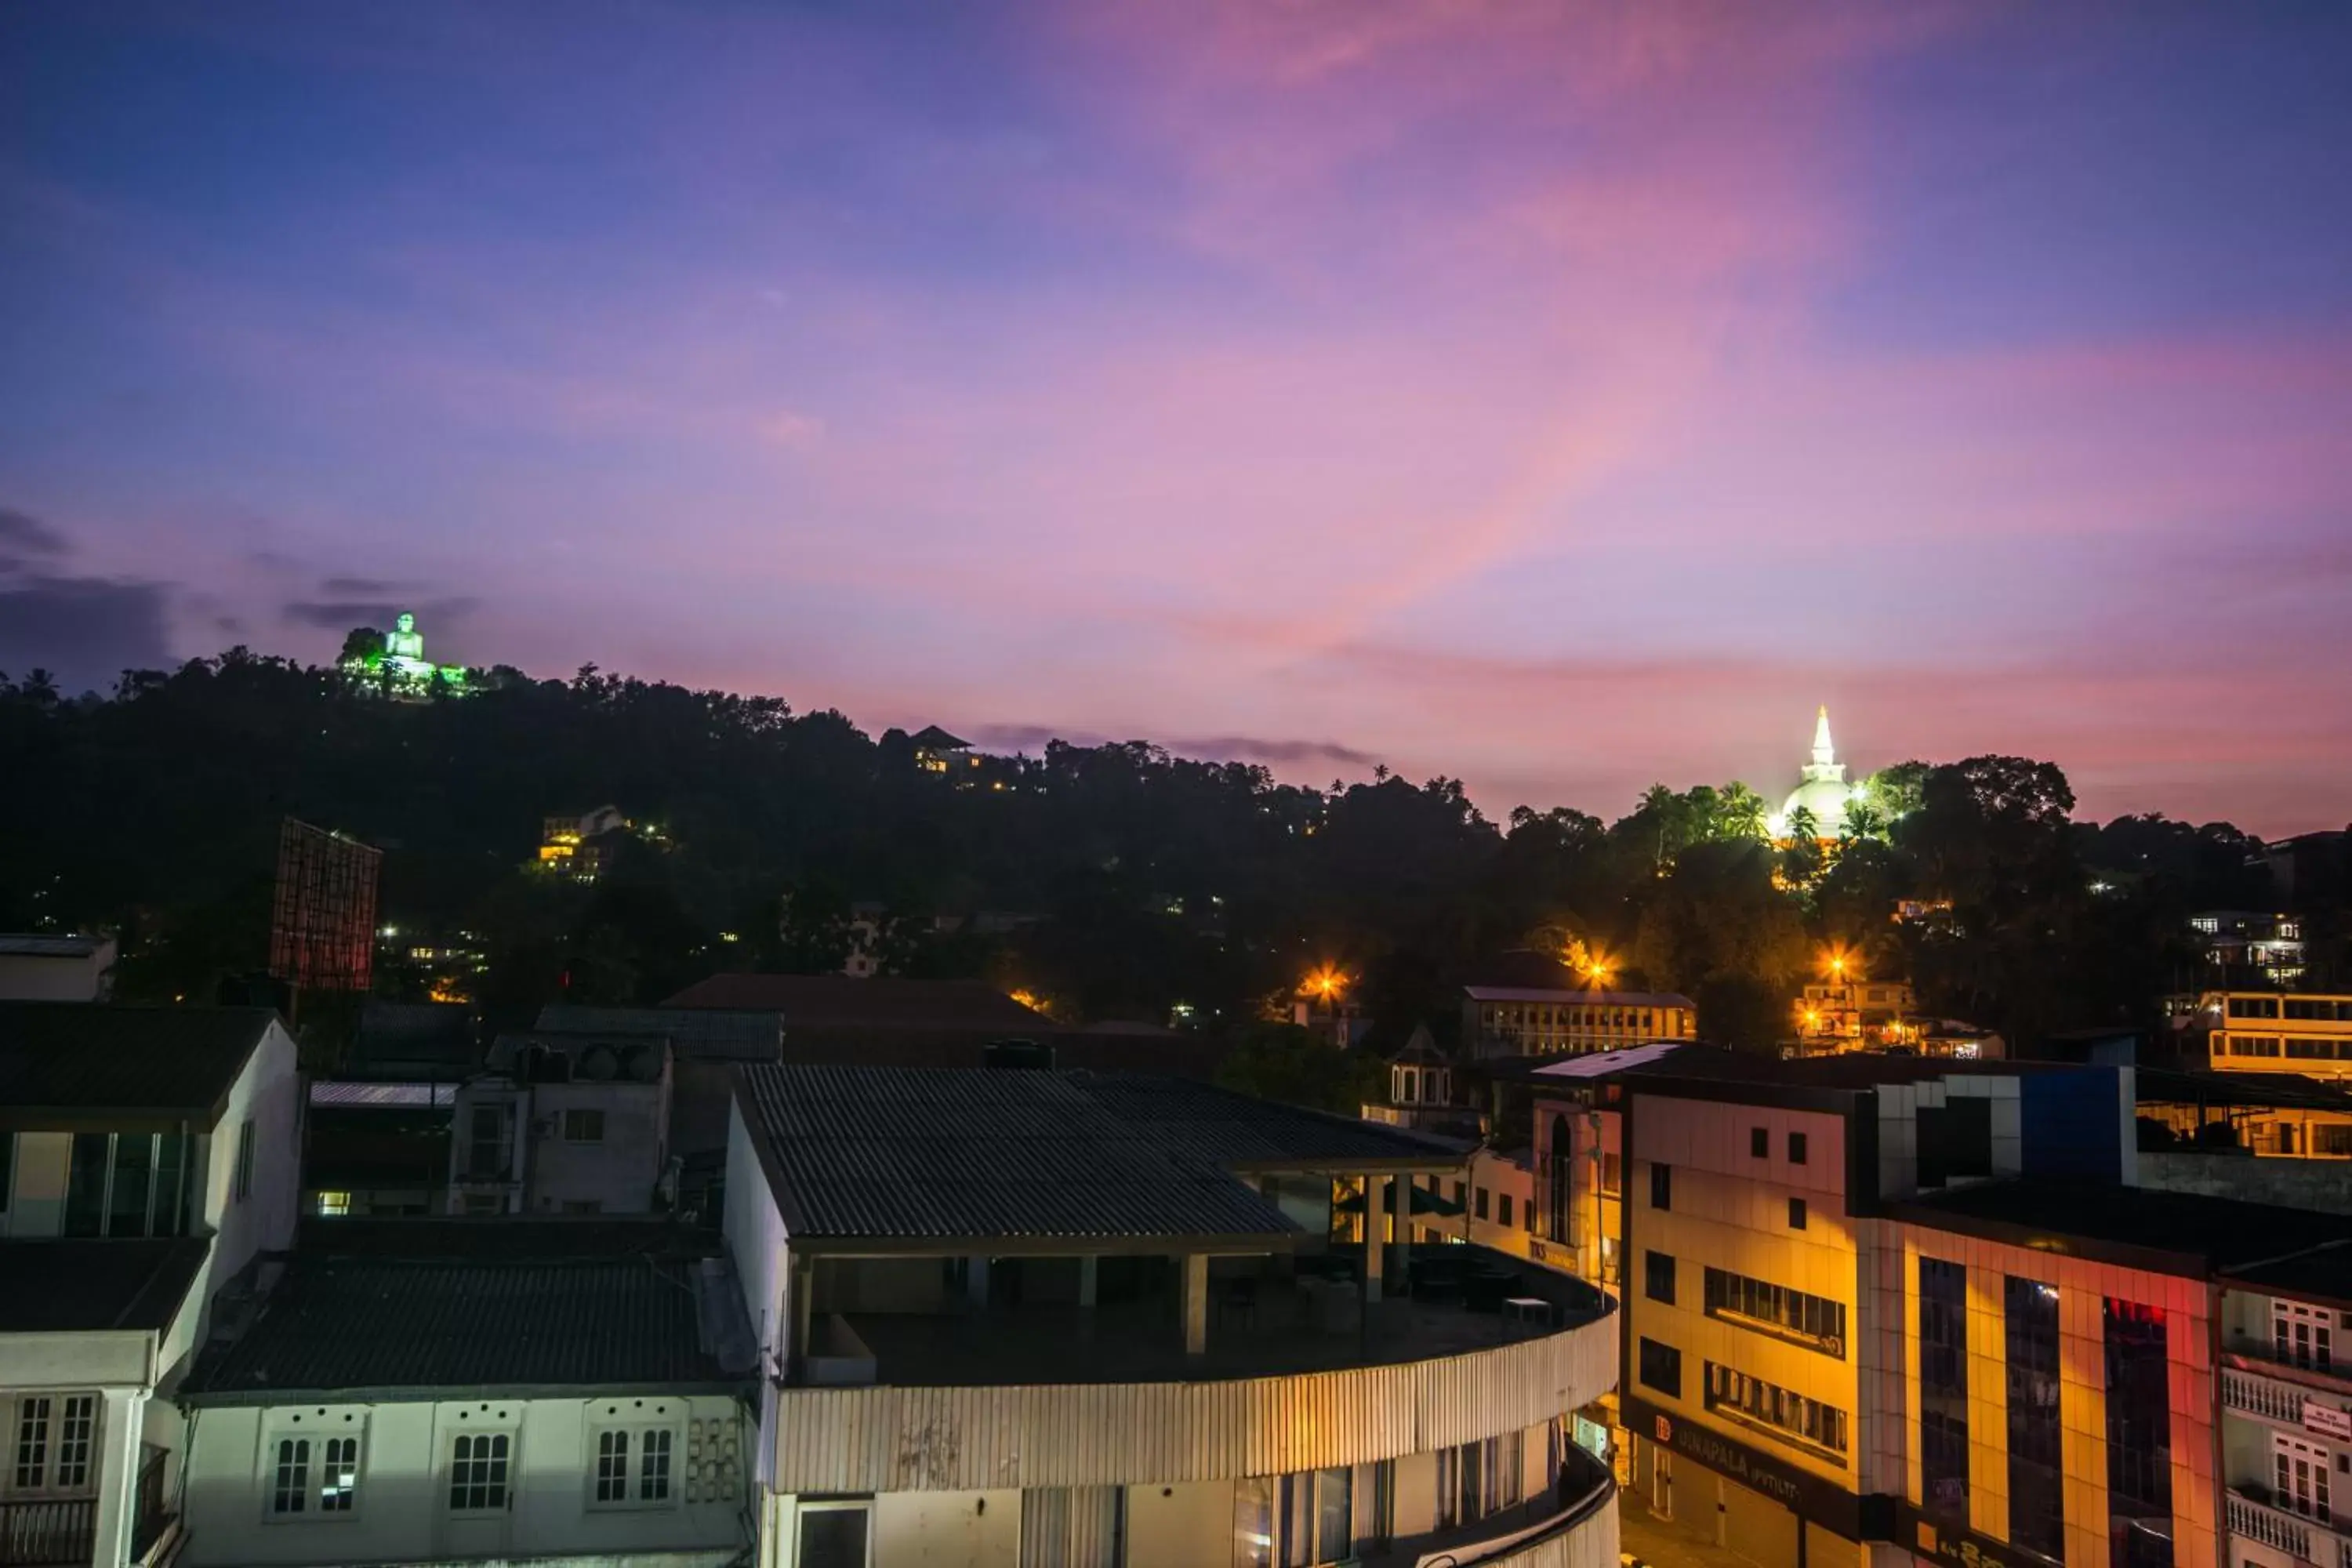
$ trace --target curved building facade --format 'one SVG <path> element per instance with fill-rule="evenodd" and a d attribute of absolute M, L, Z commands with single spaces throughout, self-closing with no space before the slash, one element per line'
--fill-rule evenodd
<path fill-rule="evenodd" d="M 727 1227 L 770 1375 L 757 1476 L 763 1562 L 774 1568 L 953 1563 L 1097 1565 L 1528 1563 L 1606 1568 L 1617 1560 L 1615 1498 L 1607 1466 L 1572 1443 L 1573 1415 L 1614 1386 L 1618 1349 L 1612 1304 L 1581 1282 L 1471 1247 L 1412 1247 L 1389 1214 L 1417 1174 L 1461 1171 L 1460 1152 L 1407 1131 L 1276 1108 L 1195 1085 L 1044 1072 L 950 1073 L 756 1068 L 742 1070 L 730 1157 Z"/>

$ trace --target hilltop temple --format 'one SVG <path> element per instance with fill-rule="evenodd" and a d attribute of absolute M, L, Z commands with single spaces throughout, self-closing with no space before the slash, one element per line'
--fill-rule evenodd
<path fill-rule="evenodd" d="M 338 662 L 344 675 L 363 688 L 394 697 L 412 700 L 427 696 L 437 687 L 454 695 L 462 695 L 466 689 L 466 670 L 460 666 L 437 666 L 425 657 L 423 635 L 416 630 L 415 615 L 404 610 L 397 615 L 393 631 L 383 635 L 382 647 L 365 652 L 348 654 Z"/>
<path fill-rule="evenodd" d="M 1801 808 L 1811 814 L 1815 837 L 1825 840 L 1837 838 L 1844 826 L 1846 804 L 1862 794 L 1861 786 L 1846 784 L 1846 766 L 1836 760 L 1825 704 L 1819 709 L 1810 763 L 1801 767 L 1801 783 L 1789 795 L 1780 811 L 1768 820 L 1768 832 L 1774 840 L 1789 839 L 1790 820 Z"/>

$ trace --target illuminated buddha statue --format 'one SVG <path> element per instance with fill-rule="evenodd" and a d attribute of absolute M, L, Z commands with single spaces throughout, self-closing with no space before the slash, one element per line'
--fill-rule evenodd
<path fill-rule="evenodd" d="M 394 629 L 385 636 L 384 649 L 386 658 L 390 661 L 425 663 L 423 637 L 415 629 L 415 616 L 408 612 L 401 612 L 396 616 Z"/>

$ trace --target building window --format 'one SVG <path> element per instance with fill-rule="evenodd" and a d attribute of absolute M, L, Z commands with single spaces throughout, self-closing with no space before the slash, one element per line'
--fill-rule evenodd
<path fill-rule="evenodd" d="M 1843 1303 L 1714 1268 L 1706 1268 L 1703 1279 L 1704 1311 L 1710 1316 L 1788 1339 L 1843 1359 L 1846 1342 L 1846 1309 Z"/>
<path fill-rule="evenodd" d="M 347 1216 L 350 1211 L 351 1195 L 348 1191 L 321 1190 L 317 1195 L 317 1213 L 323 1216 Z"/>
<path fill-rule="evenodd" d="M 72 1490 L 85 1488 L 89 1482 L 90 1460 L 96 1420 L 97 1396 L 92 1394 L 65 1396 L 60 1406 L 53 1484 L 58 1489 Z"/>
<path fill-rule="evenodd" d="M 353 1510 L 357 1495 L 359 1467 L 359 1440 L 355 1436 L 326 1438 L 322 1444 L 319 1501 L 321 1513 L 349 1513 Z"/>
<path fill-rule="evenodd" d="M 46 1486 L 53 1403 L 48 1397 L 28 1396 L 19 1400 L 13 1484 L 17 1491 L 40 1489 Z"/>
<path fill-rule="evenodd" d="M 2330 1500 L 2330 1457 L 2326 1448 L 2279 1433 L 2273 1434 L 2275 1505 L 2284 1510 L 2332 1525 Z"/>
<path fill-rule="evenodd" d="M 1095 1563 L 1116 1564 L 1124 1562 L 1124 1487 L 1025 1489 L 1022 1496 L 1019 1568 L 1085 1568 Z"/>
<path fill-rule="evenodd" d="M 2278 1361 L 2306 1369 L 2332 1371 L 2332 1312 L 2283 1299 L 2272 1299 L 2274 1353 Z"/>
<path fill-rule="evenodd" d="M 1651 1205 L 1654 1209 L 1664 1211 L 1672 1209 L 1672 1166 L 1664 1163 L 1653 1162 L 1650 1166 L 1650 1191 Z"/>
<path fill-rule="evenodd" d="M 562 1117 L 562 1137 L 565 1142 L 578 1143 L 597 1143 L 604 1142 L 605 1131 L 605 1111 L 596 1108 L 572 1108 L 564 1110 Z"/>
<path fill-rule="evenodd" d="M 1645 1295 L 1651 1300 L 1670 1305 L 1675 1301 L 1675 1260 L 1673 1256 L 1649 1249 L 1644 1255 Z"/>
<path fill-rule="evenodd" d="M 1438 1528 L 1444 1529 L 1472 1523 L 1524 1501 L 1524 1463 L 1523 1433 L 1516 1432 L 1437 1451 Z"/>
<path fill-rule="evenodd" d="M 1638 1377 L 1641 1384 L 1676 1398 L 1680 1398 L 1682 1383 L 1680 1351 L 1676 1348 L 1643 1337 L 1638 1343 Z"/>
<path fill-rule="evenodd" d="M 1769 1129 L 1759 1126 L 1751 1128 L 1749 1142 L 1751 1158 L 1769 1158 Z"/>
<path fill-rule="evenodd" d="M 455 1439 L 450 1476 L 449 1506 L 453 1511 L 473 1512 L 502 1510 L 507 1506 L 510 1437 L 506 1433 L 464 1434 Z"/>
<path fill-rule="evenodd" d="M 1601 1190 L 1603 1196 L 1616 1197 L 1622 1194 L 1622 1157 L 1618 1152 L 1605 1152 L 1601 1156 Z"/>
<path fill-rule="evenodd" d="M 1926 1509 L 1964 1524 L 1969 1517 L 1968 1363 L 1966 1274 L 1963 1266 L 1923 1258 L 1919 1263 L 1918 1331 L 1920 1345 L 1922 1498 Z"/>
<path fill-rule="evenodd" d="M 1786 1441 L 1843 1457 L 1847 1447 L 1847 1413 L 1730 1368 L 1711 1362 L 1705 1364 L 1706 1407 Z"/>
<path fill-rule="evenodd" d="M 1475 1215 L 1476 1219 L 1483 1222 L 1489 1218 L 1489 1191 L 1483 1186 L 1475 1190 Z"/>
<path fill-rule="evenodd" d="M 1793 1197 L 1788 1200 L 1788 1218 L 1789 1227 L 1793 1230 L 1803 1230 L 1807 1228 L 1807 1205 L 1804 1199 Z"/>
<path fill-rule="evenodd" d="M 592 1215 L 601 1214 L 602 1210 L 601 1200 L 567 1200 L 562 1203 L 561 1212 L 569 1215 Z"/>
<path fill-rule="evenodd" d="M 643 1434 L 639 1463 L 637 1500 L 649 1503 L 668 1501 L 671 1495 L 671 1478 L 673 1434 L 667 1428 L 648 1430 Z"/>
<path fill-rule="evenodd" d="M 800 1503 L 796 1521 L 797 1550 L 794 1560 L 797 1568 L 869 1568 L 872 1502 L 868 1500 Z"/>
<path fill-rule="evenodd" d="M 308 1507 L 310 1439 L 305 1437 L 282 1437 L 276 1443 L 271 1511 L 275 1515 L 289 1515 L 304 1512 Z"/>
<path fill-rule="evenodd" d="M 1809 1148 L 1808 1133 L 1801 1131 L 1792 1131 L 1788 1134 L 1788 1158 L 1790 1164 L 1803 1165 L 1808 1163 Z"/>
<path fill-rule="evenodd" d="M 477 1106 L 472 1112 L 469 1156 L 467 1175 L 476 1179 L 506 1179 L 505 1114 L 502 1106 Z"/>
<path fill-rule="evenodd" d="M 2004 1324 L 2011 1541 L 2052 1560 L 2063 1561 L 2065 1556 L 2061 1451 L 2059 1294 L 2055 1287 L 2012 1276 L 2004 1278 Z"/>
<path fill-rule="evenodd" d="M 2232 995 L 2228 998 L 2227 1012 L 2229 1016 L 2273 1019 L 2280 1017 L 2279 999 L 2275 997 Z"/>
<path fill-rule="evenodd" d="M 1514 1226 L 1514 1199 L 1510 1194 L 1502 1194 L 1497 1196 L 1497 1223 L 1503 1226 L 1507 1227 Z"/>
<path fill-rule="evenodd" d="M 2111 1568 L 2168 1568 L 2172 1561 L 2171 1449 L 2166 1318 L 2162 1309 L 2108 1297 L 2104 1303 L 2106 1429 Z"/>
<path fill-rule="evenodd" d="M 626 1501 L 628 1495 L 629 1434 L 625 1431 L 605 1431 L 598 1435 L 597 1465 L 594 1492 L 596 1502 L 608 1504 Z"/>
<path fill-rule="evenodd" d="M 241 1202 L 248 1198 L 252 1192 L 256 1142 L 254 1121 L 247 1118 L 240 1125 L 237 1136 L 233 1188 L 234 1200 Z"/>

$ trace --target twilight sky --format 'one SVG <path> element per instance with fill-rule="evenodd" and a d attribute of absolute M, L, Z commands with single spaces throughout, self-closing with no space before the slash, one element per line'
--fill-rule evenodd
<path fill-rule="evenodd" d="M 235 643 L 324 659 L 348 626 L 414 607 L 438 658 L 564 675 L 579 663 L 840 707 L 868 728 L 936 721 L 998 748 L 1136 735 L 1317 783 L 1391 766 L 1463 776 L 1492 814 L 1523 802 L 1620 815 L 1652 779 L 1791 787 L 1821 701 L 1856 766 L 2000 750 L 2060 761 L 2092 815 L 2148 809 L 2282 834 L 2352 819 L 2352 6 L 1288 4 L 650 5 L 14 5 L 0 27 L 0 669 L 48 664 L 76 684 Z"/>

